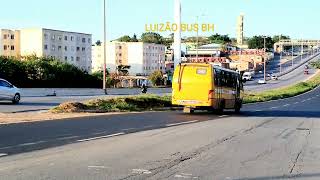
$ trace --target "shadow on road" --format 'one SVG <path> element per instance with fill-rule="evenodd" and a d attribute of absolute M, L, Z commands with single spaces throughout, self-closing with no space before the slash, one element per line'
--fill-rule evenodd
<path fill-rule="evenodd" d="M 240 115 L 240 116 L 251 117 L 282 117 L 295 118 L 293 117 L 300 118 L 320 118 L 320 113 L 317 111 L 278 111 L 274 110 L 276 111 L 258 111 L 260 112 L 242 111 Z"/>

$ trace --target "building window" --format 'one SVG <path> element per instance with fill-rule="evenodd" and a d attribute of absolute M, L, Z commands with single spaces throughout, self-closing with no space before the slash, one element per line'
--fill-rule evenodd
<path fill-rule="evenodd" d="M 86 39 L 84 38 L 82 38 L 82 42 L 85 43 L 86 41 Z"/>
<path fill-rule="evenodd" d="M 3 39 L 7 39 L 7 34 L 4 34 Z"/>
<path fill-rule="evenodd" d="M 63 46 L 58 46 L 58 51 L 61 51 L 62 47 Z"/>
<path fill-rule="evenodd" d="M 44 34 L 44 38 L 47 40 L 48 39 L 48 35 L 46 34 Z"/>
<path fill-rule="evenodd" d="M 65 49 L 66 52 L 68 49 L 66 45 L 64 49 Z"/>
<path fill-rule="evenodd" d="M 82 47 L 82 51 L 85 51 L 85 47 Z"/>
<path fill-rule="evenodd" d="M 91 38 L 88 38 L 88 43 L 91 43 Z"/>
<path fill-rule="evenodd" d="M 68 59 L 67 56 L 64 57 L 65 61 L 69 60 Z"/>
<path fill-rule="evenodd" d="M 55 35 L 52 35 L 51 39 L 54 40 L 55 40 Z"/>
<path fill-rule="evenodd" d="M 48 45 L 44 45 L 44 49 L 47 50 L 48 49 Z"/>
<path fill-rule="evenodd" d="M 77 41 L 80 41 L 80 37 L 77 37 Z"/>
<path fill-rule="evenodd" d="M 80 57 L 76 57 L 76 61 L 80 61 Z"/>
<path fill-rule="evenodd" d="M 55 47 L 56 49 L 55 45 L 52 45 L 52 51 L 55 51 Z"/>
<path fill-rule="evenodd" d="M 60 36 L 58 36 L 58 40 L 61 41 L 62 41 L 62 37 Z"/>
<path fill-rule="evenodd" d="M 67 41 L 68 40 L 68 36 L 64 36 L 64 40 Z"/>
<path fill-rule="evenodd" d="M 11 35 L 11 39 L 13 40 L 14 39 L 14 35 Z"/>
<path fill-rule="evenodd" d="M 13 46 L 11 46 L 11 50 L 14 50 L 15 47 Z"/>
<path fill-rule="evenodd" d="M 72 42 L 74 39 L 74 37 L 72 36 L 70 38 Z"/>
<path fill-rule="evenodd" d="M 122 49 L 121 45 L 120 47 L 119 45 L 119 49 Z"/>
<path fill-rule="evenodd" d="M 4 50 L 7 50 L 7 46 L 5 44 L 4 46 Z"/>
<path fill-rule="evenodd" d="M 122 56 L 121 52 L 120 54 L 119 52 L 119 56 Z"/>
<path fill-rule="evenodd" d="M 72 55 L 71 57 L 71 61 L 74 61 L 74 57 Z"/>
<path fill-rule="evenodd" d="M 77 47 L 76 50 L 79 51 L 80 51 L 80 47 Z"/>

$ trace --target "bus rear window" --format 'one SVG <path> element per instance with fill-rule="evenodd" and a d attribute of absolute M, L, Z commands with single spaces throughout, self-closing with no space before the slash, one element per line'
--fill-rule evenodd
<path fill-rule="evenodd" d="M 196 72 L 197 74 L 202 75 L 206 75 L 207 73 L 207 69 L 199 68 L 198 68 Z"/>

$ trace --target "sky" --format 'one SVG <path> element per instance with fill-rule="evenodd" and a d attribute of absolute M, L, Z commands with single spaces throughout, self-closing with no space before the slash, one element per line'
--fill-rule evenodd
<path fill-rule="evenodd" d="M 267 35 L 284 34 L 296 39 L 320 39 L 320 1 L 312 0 L 214 0 L 181 0 L 182 4 L 182 22 L 191 24 L 196 22 L 196 16 L 199 16 L 199 24 L 206 23 L 215 25 L 215 32 L 200 32 L 200 36 L 207 36 L 216 33 L 223 34 L 227 34 L 231 37 L 236 37 L 236 26 L 237 16 L 243 13 L 245 17 L 244 24 L 244 32 L 246 37 L 257 35 Z M 103 0 L 9 0 L 11 1 L 0 0 L 1 7 L 0 16 L 0 28 L 7 29 L 16 29 L 34 27 L 39 27 L 86 33 L 92 34 L 94 40 L 103 40 Z M 107 0 L 107 40 L 113 40 L 123 35 L 130 35 L 137 34 L 139 38 L 145 30 L 145 24 L 156 24 L 169 22 L 173 23 L 174 0 Z M 195 36 L 197 33 L 183 33 L 182 36 Z M 166 36 L 171 33 L 167 32 L 159 34 Z"/>

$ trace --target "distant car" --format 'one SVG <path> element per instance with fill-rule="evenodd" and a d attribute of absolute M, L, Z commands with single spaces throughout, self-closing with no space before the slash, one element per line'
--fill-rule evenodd
<path fill-rule="evenodd" d="M 251 73 L 249 72 L 244 72 L 244 75 L 243 73 L 242 79 L 246 81 L 250 81 L 252 78 Z"/>
<path fill-rule="evenodd" d="M 18 104 L 20 102 L 21 98 L 21 96 L 20 89 L 19 89 L 7 81 L 3 79 L 0 79 L 0 100 L 11 101 L 12 101 L 13 104 Z"/>
<path fill-rule="evenodd" d="M 263 71 L 259 71 L 260 74 L 264 72 Z"/>
<path fill-rule="evenodd" d="M 258 82 L 258 84 L 266 84 L 266 81 L 263 79 L 259 79 Z"/>

